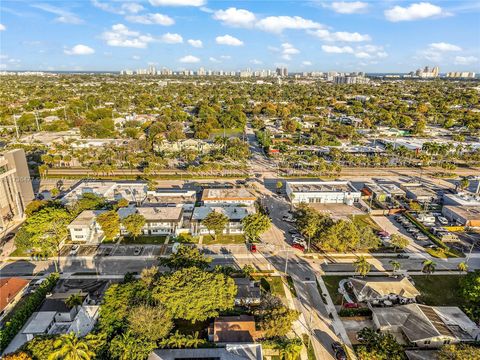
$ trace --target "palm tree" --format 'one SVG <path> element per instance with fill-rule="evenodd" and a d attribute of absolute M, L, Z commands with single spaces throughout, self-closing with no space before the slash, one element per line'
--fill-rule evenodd
<path fill-rule="evenodd" d="M 390 260 L 389 262 L 392 267 L 393 273 L 395 274 L 399 269 L 400 271 L 401 265 L 398 261 L 394 260 Z"/>
<path fill-rule="evenodd" d="M 432 274 L 435 271 L 436 263 L 431 260 L 426 260 L 421 264 L 423 265 L 422 270 L 422 272 L 426 273 L 428 276 L 428 274 Z"/>
<path fill-rule="evenodd" d="M 78 294 L 74 294 L 70 295 L 66 300 L 65 298 L 65 303 L 68 308 L 73 309 L 71 308 L 76 308 L 77 306 L 81 306 L 83 302 L 83 298 L 81 294 L 79 292 Z"/>
<path fill-rule="evenodd" d="M 467 272 L 468 270 L 468 265 L 464 262 L 462 262 L 457 265 L 457 269 L 462 272 Z"/>
<path fill-rule="evenodd" d="M 71 334 L 66 334 L 59 336 L 61 337 L 54 342 L 54 347 L 56 350 L 48 356 L 48 360 L 55 360 L 59 359 L 66 360 L 90 360 L 96 355 L 93 351 L 89 349 L 89 345 L 84 341 L 78 338 L 74 332 L 69 333 Z"/>
<path fill-rule="evenodd" d="M 364 256 L 359 256 L 355 262 L 354 261 L 355 270 L 358 274 L 364 277 L 369 273 L 371 269 L 371 265 L 366 259 Z"/>

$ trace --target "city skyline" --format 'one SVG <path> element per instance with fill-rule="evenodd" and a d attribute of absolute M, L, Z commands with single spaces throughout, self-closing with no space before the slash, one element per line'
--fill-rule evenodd
<path fill-rule="evenodd" d="M 153 64 L 158 68 L 166 67 L 174 70 L 221 69 L 228 71 L 250 68 L 254 70 L 286 67 L 292 72 L 330 71 L 397 72 L 410 72 L 427 65 L 440 67 L 442 72 L 459 71 L 480 71 L 480 33 L 471 30 L 478 22 L 480 6 L 473 2 L 444 1 L 440 2 L 402 1 L 350 2 L 342 1 L 331 2 L 319 1 L 297 2 L 285 1 L 273 6 L 271 1 L 245 2 L 186 0 L 117 1 L 109 2 L 93 0 L 89 2 L 25 2 L 3 1 L 0 25 L 0 71 L 36 70 L 53 71 L 116 71 L 143 68 Z"/>

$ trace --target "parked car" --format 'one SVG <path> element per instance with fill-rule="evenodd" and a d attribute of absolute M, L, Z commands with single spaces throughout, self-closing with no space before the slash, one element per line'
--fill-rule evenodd
<path fill-rule="evenodd" d="M 134 255 L 136 256 L 140 255 L 140 254 L 142 250 L 142 248 L 138 246 L 134 248 Z"/>
<path fill-rule="evenodd" d="M 437 219 L 442 225 L 448 225 L 449 222 L 448 219 L 442 216 L 438 216 Z"/>
<path fill-rule="evenodd" d="M 249 244 L 249 248 L 250 252 L 255 253 L 257 252 L 257 248 L 255 244 Z"/>
<path fill-rule="evenodd" d="M 295 243 L 291 246 L 294 248 L 303 252 L 305 251 L 305 247 L 299 244 Z"/>
<path fill-rule="evenodd" d="M 292 218 L 293 217 L 287 216 L 286 215 L 282 217 L 282 220 L 290 223 L 294 222 L 294 219 Z"/>
<path fill-rule="evenodd" d="M 296 235 L 294 234 L 299 234 L 298 230 L 294 228 L 291 228 L 288 230 L 289 234 Z"/>
<path fill-rule="evenodd" d="M 359 306 L 359 304 L 358 303 L 354 303 L 348 302 L 342 305 L 344 306 L 342 307 L 347 308 L 358 308 Z"/>
<path fill-rule="evenodd" d="M 415 239 L 417 240 L 424 241 L 428 240 L 428 237 L 425 235 L 420 233 L 416 235 L 415 234 Z"/>
<path fill-rule="evenodd" d="M 69 253 L 70 256 L 73 256 L 77 254 L 79 250 L 80 246 L 78 245 L 73 245 Z"/>
<path fill-rule="evenodd" d="M 293 244 L 297 244 L 303 246 L 301 247 L 307 248 L 307 244 L 305 240 L 295 239 L 293 240 Z"/>
<path fill-rule="evenodd" d="M 347 357 L 342 345 L 338 342 L 333 342 L 332 345 L 332 349 L 335 355 L 335 358 L 338 360 L 347 360 Z"/>

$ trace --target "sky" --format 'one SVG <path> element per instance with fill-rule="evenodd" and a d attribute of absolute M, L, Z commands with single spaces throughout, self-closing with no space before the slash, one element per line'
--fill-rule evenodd
<path fill-rule="evenodd" d="M 0 70 L 113 71 L 144 68 L 154 64 L 158 69 L 165 67 L 175 70 L 206 68 L 214 70 L 269 69 L 285 65 L 290 72 L 321 71 L 408 72 L 424 66 L 439 66 L 441 72 L 454 71 L 480 71 L 480 1 L 405 1 L 383 0 L 372 1 L 274 0 L 227 1 L 219 0 L 75 0 L 64 1 L 19 0 L 0 0 Z"/>

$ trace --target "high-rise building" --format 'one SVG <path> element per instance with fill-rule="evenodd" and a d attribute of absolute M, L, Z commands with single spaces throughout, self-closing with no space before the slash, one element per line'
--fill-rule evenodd
<path fill-rule="evenodd" d="M 282 77 L 287 77 L 288 75 L 288 69 L 285 67 L 280 67 L 276 69 L 276 75 Z"/>
<path fill-rule="evenodd" d="M 24 149 L 16 149 L 0 155 L 0 229 L 3 230 L 7 228 L 12 221 L 22 219 L 25 214 L 25 208 L 34 198 L 34 194 L 25 154 Z"/>

